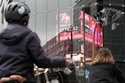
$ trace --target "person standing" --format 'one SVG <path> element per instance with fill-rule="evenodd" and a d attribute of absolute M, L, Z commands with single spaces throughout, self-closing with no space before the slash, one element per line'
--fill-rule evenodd
<path fill-rule="evenodd" d="M 122 75 L 121 73 L 117 68 L 115 64 L 115 61 L 111 52 L 108 48 L 100 48 L 97 53 L 93 59 L 91 64 L 90 67 L 89 82 L 90 83 L 124 83 L 125 81 L 125 80 Z"/>
<path fill-rule="evenodd" d="M 45 68 L 52 67 L 63 67 L 67 64 L 69 63 L 66 59 L 65 61 L 65 57 L 61 57 L 51 59 L 47 57 L 47 55 L 43 49 L 40 44 L 40 40 L 37 34 L 29 29 L 28 26 L 28 24 L 30 16 L 30 9 L 25 3 L 21 2 L 10 2 L 5 9 L 5 19 L 8 23 L 7 27 L 0 33 L 0 83 L 1 83 L 4 81 L 6 81 L 10 83 L 9 81 L 12 80 L 23 81 L 20 83 L 22 83 L 25 81 L 27 83 L 33 83 L 32 79 L 34 78 L 33 71 L 34 66 L 32 65 L 36 64 L 39 67 Z"/>

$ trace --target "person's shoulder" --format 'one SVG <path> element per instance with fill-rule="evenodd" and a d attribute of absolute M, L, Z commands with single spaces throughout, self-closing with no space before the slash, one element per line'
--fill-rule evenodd
<path fill-rule="evenodd" d="M 28 36 L 29 40 L 33 40 L 40 41 L 38 34 L 36 32 L 30 31 L 29 35 Z"/>
<path fill-rule="evenodd" d="M 103 67 L 114 67 L 116 65 L 112 64 L 103 63 L 100 63 L 92 65 L 93 68 L 101 67 L 105 68 Z"/>
<path fill-rule="evenodd" d="M 37 33 L 32 31 L 31 30 L 29 35 L 32 37 L 38 37 Z"/>

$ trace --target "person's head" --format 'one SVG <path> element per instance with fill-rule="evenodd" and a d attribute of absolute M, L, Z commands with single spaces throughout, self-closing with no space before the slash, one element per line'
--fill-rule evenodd
<path fill-rule="evenodd" d="M 108 48 L 100 48 L 97 52 L 97 53 L 94 57 L 92 63 L 93 64 L 99 64 L 97 63 L 101 64 L 99 63 L 104 64 L 102 63 L 106 64 L 104 63 L 110 64 L 114 64 L 115 62 L 115 61 L 111 52 Z"/>
<path fill-rule="evenodd" d="M 5 18 L 8 23 L 14 23 L 23 25 L 27 25 L 29 20 L 30 9 L 25 3 L 21 2 L 12 2 L 10 3 L 6 6 L 4 14 L 5 14 Z"/>

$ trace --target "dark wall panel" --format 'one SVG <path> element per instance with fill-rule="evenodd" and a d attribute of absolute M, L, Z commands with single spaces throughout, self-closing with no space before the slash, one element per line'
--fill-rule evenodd
<path fill-rule="evenodd" d="M 110 48 L 114 56 L 117 61 L 121 61 L 124 62 L 125 60 L 125 14 L 122 14 L 120 15 L 118 12 L 118 15 L 114 12 L 112 12 L 111 15 L 108 16 L 108 23 L 104 28 L 104 47 L 106 47 Z M 125 5 L 124 0 L 106 0 L 103 2 L 104 6 L 102 7 L 106 8 L 110 8 L 114 9 L 118 11 L 125 12 L 125 7 L 122 6 Z M 112 20 L 115 19 L 111 17 L 115 14 L 117 15 L 115 16 L 120 16 L 119 15 L 121 16 L 115 21 Z"/>

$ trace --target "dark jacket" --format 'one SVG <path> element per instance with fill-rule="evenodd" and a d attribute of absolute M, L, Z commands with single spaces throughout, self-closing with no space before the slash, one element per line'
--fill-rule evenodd
<path fill-rule="evenodd" d="M 116 67 L 114 64 L 94 64 L 96 65 L 92 65 L 90 68 L 89 83 L 124 83 L 125 81 L 121 74 L 121 73 Z"/>
<path fill-rule="evenodd" d="M 24 26 L 19 25 L 15 24 L 10 24 L 12 25 L 8 25 L 6 29 L 2 32 L 0 34 L 0 78 L 6 76 L 8 76 L 12 74 L 18 74 L 26 77 L 29 78 L 33 77 L 33 65 L 34 63 L 40 67 L 55 67 L 59 66 L 62 67 L 66 64 L 64 64 L 64 60 L 63 58 L 53 59 L 49 59 L 40 45 L 40 41 L 36 33 L 31 31 L 31 30 Z"/>

